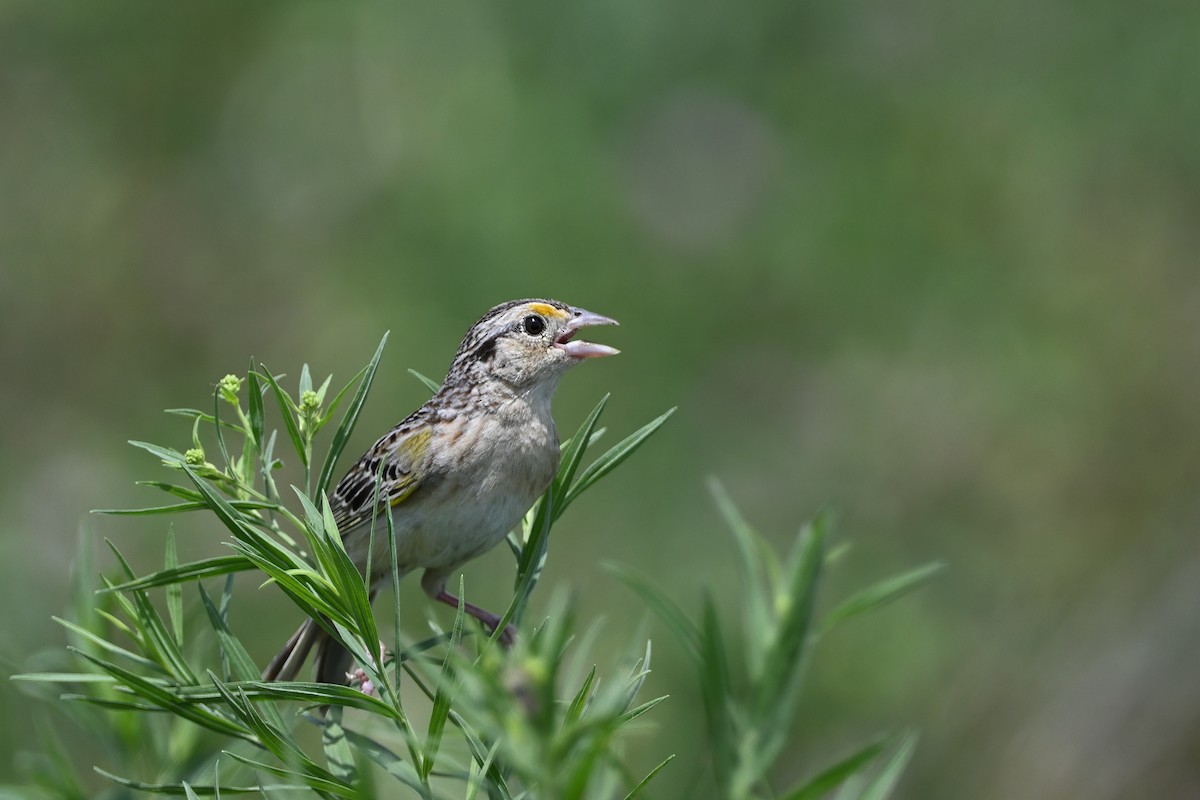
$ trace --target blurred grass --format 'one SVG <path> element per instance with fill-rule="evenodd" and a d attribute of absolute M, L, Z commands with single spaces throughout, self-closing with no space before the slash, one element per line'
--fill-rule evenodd
<path fill-rule="evenodd" d="M 609 479 L 608 502 L 584 497 L 562 527 L 573 539 L 544 579 L 579 591 L 582 616 L 644 613 L 595 563 L 619 556 L 685 599 L 707 584 L 734 597 L 729 547 L 706 514 L 703 479 L 716 472 L 765 531 L 780 531 L 831 503 L 858 544 L 844 587 L 936 557 L 953 567 L 917 598 L 831 637 L 813 669 L 812 715 L 838 719 L 837 740 L 813 744 L 802 726 L 791 745 L 838 754 L 878 726 L 918 725 L 923 741 L 899 789 L 904 797 L 1194 797 L 1200 785 L 1194 753 L 1200 707 L 1188 668 L 1199 654 L 1194 440 L 1200 292 L 1194 261 L 1200 161 L 1196 8 L 1069 2 L 966 6 L 934 2 L 687 4 L 408 4 L 349 10 L 312 4 L 46 4 L 17 0 L 0 8 L 0 411 L 8 422 L 0 466 L 2 602 L 14 612 L 0 632 L 0 654 L 14 665 L 62 640 L 47 618 L 65 606 L 69 554 L 86 509 L 145 500 L 131 482 L 144 463 L 118 444 L 133 435 L 186 446 L 188 432 L 158 411 L 195 397 L 203 382 L 243 367 L 247 351 L 270 365 L 309 361 L 342 382 L 385 329 L 394 333 L 352 451 L 424 399 L 404 368 L 441 375 L 465 327 L 494 302 L 522 295 L 554 295 L 619 318 L 620 359 L 572 376 L 557 399 L 560 420 L 580 420 L 596 395 L 614 391 L 609 424 L 627 430 L 672 404 L 681 410 L 651 451 Z M 27 743 L 29 702 L 6 684 L 0 687 L 0 750 Z M 120 530 L 122 549 L 142 568 L 161 557 L 161 528 Z M 212 532 L 179 530 L 181 560 L 214 553 Z M 477 591 L 508 590 L 487 559 L 469 571 Z M 686 730 L 699 698 L 679 698 L 669 729 Z M 686 667 L 679 653 L 661 652 L 651 682 Z M 294 624 L 282 605 L 262 611 L 264 632 Z M 92 536 L 117 532 L 104 520 L 87 522 Z"/>

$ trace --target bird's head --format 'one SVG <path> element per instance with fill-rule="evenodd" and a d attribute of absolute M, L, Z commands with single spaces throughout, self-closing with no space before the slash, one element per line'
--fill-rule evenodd
<path fill-rule="evenodd" d="M 586 359 L 614 355 L 620 352 L 612 347 L 573 338 L 581 328 L 598 325 L 618 325 L 613 319 L 554 300 L 529 299 L 508 302 L 491 309 L 470 329 L 460 345 L 447 378 L 498 379 L 521 391 L 540 385 L 552 387 L 566 370 Z"/>

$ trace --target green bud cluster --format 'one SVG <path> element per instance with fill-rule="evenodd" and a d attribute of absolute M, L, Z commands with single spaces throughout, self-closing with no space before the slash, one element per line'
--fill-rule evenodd
<path fill-rule="evenodd" d="M 222 398 L 231 405 L 236 407 L 239 403 L 238 396 L 244 380 L 231 373 L 222 378 L 219 382 L 218 387 Z"/>

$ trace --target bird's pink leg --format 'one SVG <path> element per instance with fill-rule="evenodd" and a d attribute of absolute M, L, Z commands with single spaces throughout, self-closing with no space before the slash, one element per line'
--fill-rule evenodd
<path fill-rule="evenodd" d="M 422 578 L 422 588 L 429 597 L 457 609 L 461 604 L 465 613 L 481 622 L 490 632 L 494 632 L 501 621 L 500 617 L 467 601 L 460 601 L 460 598 L 448 592 L 445 587 L 446 575 L 426 571 Z M 511 647 L 516 641 L 516 628 L 510 624 L 505 626 L 499 637 L 499 641 L 506 647 Z"/>

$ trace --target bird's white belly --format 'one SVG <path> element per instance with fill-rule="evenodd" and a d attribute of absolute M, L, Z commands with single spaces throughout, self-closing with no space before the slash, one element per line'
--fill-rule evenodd
<path fill-rule="evenodd" d="M 536 497 L 516 496 L 512 492 L 472 497 L 459 497 L 439 505 L 397 537 L 398 561 L 409 569 L 418 568 L 452 568 L 478 556 L 495 546 L 517 525 Z"/>
<path fill-rule="evenodd" d="M 479 450 L 462 457 L 454 464 L 440 465 L 444 475 L 419 502 L 409 506 L 404 502 L 394 509 L 398 564 L 404 572 L 416 569 L 452 569 L 480 555 L 495 546 L 518 525 L 526 512 L 548 485 L 557 467 L 558 445 L 553 429 L 523 419 L 519 436 L 512 435 L 514 426 L 501 420 L 490 419 L 473 422 L 492 428 L 480 437 L 477 431 L 467 431 L 463 439 L 480 441 Z M 390 562 L 382 568 L 390 570 Z"/>

